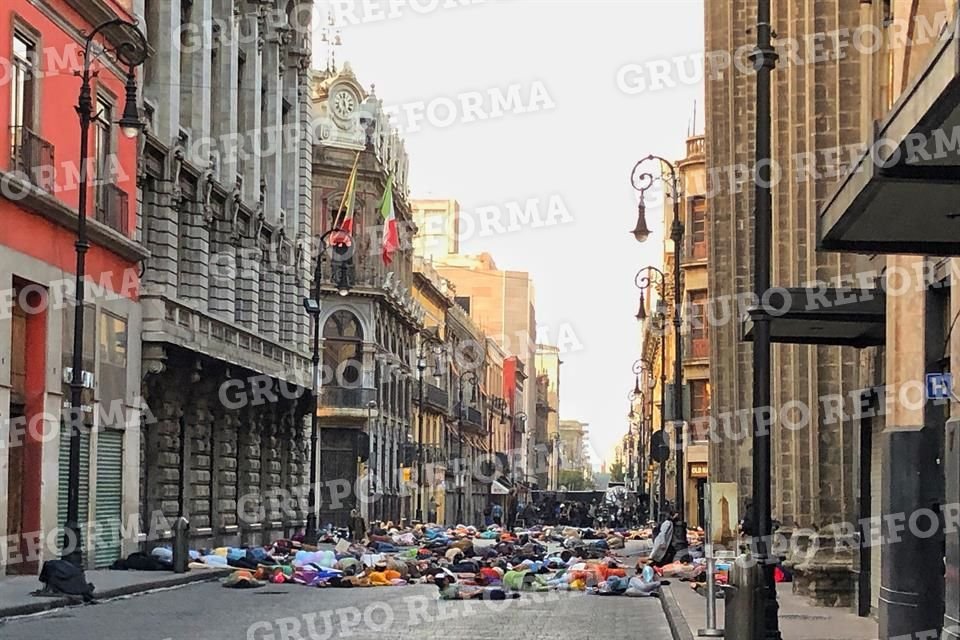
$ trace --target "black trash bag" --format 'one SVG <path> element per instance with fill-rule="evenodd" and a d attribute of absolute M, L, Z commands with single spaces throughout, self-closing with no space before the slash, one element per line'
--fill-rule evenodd
<path fill-rule="evenodd" d="M 39 579 L 44 586 L 38 593 L 45 595 L 59 594 L 81 598 L 83 602 L 93 602 L 94 585 L 86 582 L 83 571 L 67 561 L 58 559 L 44 562 Z"/>

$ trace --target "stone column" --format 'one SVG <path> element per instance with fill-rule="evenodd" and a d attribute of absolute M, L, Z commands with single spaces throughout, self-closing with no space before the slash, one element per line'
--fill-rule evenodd
<path fill-rule="evenodd" d="M 280 335 L 280 283 L 281 275 L 278 269 L 277 260 L 273 259 L 263 264 L 260 272 L 259 307 L 259 331 L 267 340 L 279 341 Z"/>
<path fill-rule="evenodd" d="M 248 407 L 243 410 L 238 435 L 238 486 L 239 494 L 238 515 L 240 519 L 240 533 L 241 543 L 245 545 L 261 545 L 262 518 L 258 515 L 261 505 L 261 435 L 260 412 L 255 408 Z"/>
<path fill-rule="evenodd" d="M 209 266 L 209 231 L 197 204 L 197 186 L 191 182 L 183 182 L 181 187 L 182 195 L 179 204 L 179 250 L 177 256 L 180 264 L 178 295 L 204 311 L 207 307 Z"/>
<path fill-rule="evenodd" d="M 267 543 L 282 532 L 274 528 L 273 522 L 282 521 L 282 515 L 278 499 L 278 491 L 282 486 L 280 473 L 281 467 L 279 460 L 279 428 L 277 407 L 276 403 L 270 403 L 264 407 L 263 416 L 263 428 L 261 432 L 261 445 L 260 449 L 261 461 L 260 488 L 265 510 L 263 544 Z"/>
<path fill-rule="evenodd" d="M 152 127 L 157 138 L 167 143 L 173 140 L 179 135 L 180 119 L 180 46 L 181 2 L 158 3 L 154 2 L 151 6 L 151 15 L 147 16 L 146 26 L 151 28 L 145 33 L 153 50 L 152 54 L 145 63 L 144 84 L 143 93 L 145 98 L 158 107 L 155 112 Z"/>
<path fill-rule="evenodd" d="M 151 252 L 143 278 L 144 288 L 153 293 L 174 297 L 177 291 L 179 274 L 178 269 L 179 224 L 177 214 L 172 208 L 172 185 L 160 179 L 152 180 L 152 189 L 143 189 L 144 198 L 143 217 L 146 222 L 146 246 Z"/>
<path fill-rule="evenodd" d="M 207 88 L 211 83 L 211 67 L 210 63 L 212 35 L 211 10 L 211 0 L 200 0 L 192 3 L 189 14 L 189 19 L 183 29 L 177 31 L 178 38 L 173 44 L 181 44 L 179 65 L 180 73 L 180 84 L 178 91 L 180 114 L 180 125 L 190 131 L 192 141 L 201 139 L 209 135 L 210 125 L 210 92 Z M 169 5 L 180 5 L 172 1 Z"/>
<path fill-rule="evenodd" d="M 233 232 L 231 220 L 218 220 L 213 221 L 212 244 L 212 254 L 210 262 L 209 297 L 209 311 L 231 322 L 235 320 L 236 308 L 236 290 L 238 271 L 237 253 L 232 236 Z"/>
<path fill-rule="evenodd" d="M 259 327 L 259 306 L 260 300 L 259 293 L 262 252 L 256 247 L 243 247 L 238 252 L 238 266 L 236 288 L 236 321 L 248 329 L 255 330 Z"/>
<path fill-rule="evenodd" d="M 244 59 L 242 74 L 239 81 L 243 90 L 238 99 L 242 104 L 243 112 L 237 126 L 238 130 L 245 141 L 245 152 L 246 157 L 243 175 L 244 199 L 248 203 L 258 201 L 260 196 L 261 170 L 259 159 L 259 150 L 255 145 L 259 136 L 254 134 L 260 131 L 262 126 L 261 113 L 261 90 L 263 71 L 262 61 L 263 37 L 261 22 L 254 13 L 246 13 L 239 18 L 240 28 L 241 49 Z"/>
<path fill-rule="evenodd" d="M 268 223 L 274 225 L 279 224 L 283 202 L 281 196 L 284 182 L 283 167 L 281 160 L 283 144 L 282 126 L 283 98 L 281 79 L 283 64 L 280 59 L 281 49 L 280 35 L 276 30 L 261 22 L 264 41 L 262 52 L 262 119 L 260 124 L 261 178 L 266 184 L 265 210 Z M 278 11 L 273 10 L 269 20 L 276 25 Z M 289 181 L 294 182 L 291 172 Z"/>

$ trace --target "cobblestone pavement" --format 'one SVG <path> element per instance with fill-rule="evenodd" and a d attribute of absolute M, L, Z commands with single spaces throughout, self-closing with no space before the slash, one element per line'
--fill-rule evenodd
<path fill-rule="evenodd" d="M 224 589 L 217 583 L 207 583 L 108 601 L 98 605 L 63 609 L 34 617 L 13 619 L 0 626 L 0 636 L 5 640 L 35 640 L 61 638 L 80 640 L 319 640 L 342 638 L 361 640 L 456 638 L 509 640 L 580 638 L 640 637 L 649 640 L 669 640 L 671 636 L 660 602 L 655 599 L 593 596 L 567 593 L 525 594 L 518 600 L 502 602 L 440 602 L 434 587 L 425 585 L 358 589 L 314 589 L 293 585 L 271 585 L 249 590 Z"/>

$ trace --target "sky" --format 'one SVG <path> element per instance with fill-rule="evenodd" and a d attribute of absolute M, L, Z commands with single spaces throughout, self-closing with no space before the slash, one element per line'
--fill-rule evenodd
<path fill-rule="evenodd" d="M 640 328 L 634 317 L 639 297 L 632 278 L 642 266 L 662 263 L 662 211 L 646 202 L 652 237 L 641 246 L 630 233 L 636 221 L 636 196 L 628 181 L 633 163 L 651 153 L 679 160 L 696 111 L 696 132 L 702 132 L 703 82 L 677 82 L 675 86 L 634 92 L 639 74 L 617 77 L 622 68 L 648 70 L 654 61 L 703 55 L 703 5 L 701 0 L 489 0 L 463 7 L 467 0 L 342 0 L 317 3 L 319 16 L 332 13 L 339 23 L 343 45 L 336 50 L 337 63 L 349 62 L 361 85 L 375 84 L 377 96 L 395 109 L 410 161 L 411 197 L 457 198 L 473 231 L 461 242 L 461 253 L 490 252 L 499 268 L 530 272 L 534 280 L 541 338 L 565 348 L 560 383 L 560 418 L 588 422 L 592 461 L 612 463 L 614 446 L 627 429 L 628 393 L 633 387 L 632 363 L 639 357 Z M 326 48 L 316 45 L 314 67 L 326 64 Z M 510 105 L 508 95 L 517 84 L 521 101 Z M 526 224 L 516 210 L 537 211 Z"/>

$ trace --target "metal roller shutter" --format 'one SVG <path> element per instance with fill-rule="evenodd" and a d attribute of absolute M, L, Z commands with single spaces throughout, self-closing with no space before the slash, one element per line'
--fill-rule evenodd
<path fill-rule="evenodd" d="M 69 457 L 70 435 L 71 429 L 61 424 L 60 435 L 58 497 L 57 528 L 57 549 L 62 551 L 63 527 L 66 521 L 67 513 L 69 470 Z M 82 536 L 87 529 L 89 498 L 90 433 L 86 431 L 81 431 L 80 480 L 79 502 L 78 517 Z"/>
<path fill-rule="evenodd" d="M 98 434 L 97 449 L 97 475 L 95 513 L 96 523 L 94 544 L 94 563 L 96 568 L 108 567 L 121 556 L 122 493 L 122 477 L 123 431 L 111 429 L 105 429 Z"/>

